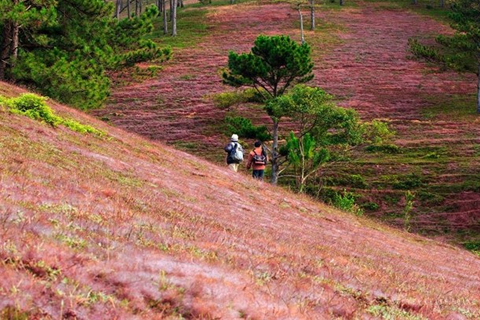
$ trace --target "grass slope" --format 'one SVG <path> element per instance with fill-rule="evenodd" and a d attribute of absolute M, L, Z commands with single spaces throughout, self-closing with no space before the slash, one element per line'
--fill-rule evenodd
<path fill-rule="evenodd" d="M 431 42 L 436 34 L 453 32 L 444 21 L 445 10 L 429 9 L 433 4 L 424 0 L 413 6 L 410 1 L 354 1 L 341 7 L 336 3 L 317 3 L 316 31 L 310 31 L 308 7 L 304 9 L 305 39 L 312 47 L 315 77 L 310 84 L 319 86 L 337 97 L 341 106 L 355 108 L 364 120 L 378 118 L 389 122 L 397 134 L 394 142 L 398 148 L 394 151 L 386 149 L 360 153 L 350 161 L 339 162 L 328 167 L 309 185 L 314 195 L 321 185 L 321 198 L 327 201 L 345 189 L 355 194 L 356 200 L 368 215 L 421 234 L 442 238 L 475 250 L 480 249 L 480 119 L 475 113 L 475 75 L 441 72 L 429 65 L 409 58 L 408 41 L 409 37 L 424 37 Z M 298 14 L 291 3 L 251 2 L 233 5 L 195 7 L 191 5 L 179 11 L 179 19 L 190 26 L 179 28 L 179 37 L 161 36 L 157 40 L 173 45 L 175 57 L 163 65 L 164 69 L 157 77 L 140 83 L 138 79 L 115 89 L 107 106 L 93 113 L 119 127 L 152 139 L 164 142 L 217 163 L 224 162 L 221 150 L 226 138 L 224 134 L 224 117 L 242 115 L 253 119 L 255 124 L 271 126 L 271 121 L 260 108 L 243 105 L 227 110 L 215 108 L 212 94 L 233 90 L 221 83 L 221 70 L 226 66 L 228 51 L 248 52 L 258 34 L 285 34 L 300 41 Z M 405 212 L 407 191 L 414 193 L 413 208 L 406 218 Z M 284 134 L 288 134 L 288 123 L 282 123 Z"/>
<path fill-rule="evenodd" d="M 0 305 L 0 319 L 252 319 L 479 319 L 480 309 L 480 259 L 467 251 L 396 230 L 370 221 L 345 214 L 306 198 L 232 172 L 185 153 L 112 127 L 78 112 L 49 101 L 56 113 L 107 132 L 104 137 L 74 132 L 64 127 L 53 128 L 45 124 L 0 110 Z M 0 95 L 15 96 L 22 91 L 3 82 L 0 86 Z"/>

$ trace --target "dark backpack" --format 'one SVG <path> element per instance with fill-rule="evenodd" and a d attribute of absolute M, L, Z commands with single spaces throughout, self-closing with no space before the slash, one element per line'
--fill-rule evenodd
<path fill-rule="evenodd" d="M 262 151 L 260 155 L 255 152 L 255 150 L 253 150 L 254 155 L 253 156 L 253 164 L 260 165 L 266 165 L 267 160 L 263 150 L 262 148 Z"/>
<path fill-rule="evenodd" d="M 225 146 L 224 150 L 228 153 L 228 158 L 232 161 L 236 163 L 243 161 L 243 148 L 236 142 L 232 142 Z"/>

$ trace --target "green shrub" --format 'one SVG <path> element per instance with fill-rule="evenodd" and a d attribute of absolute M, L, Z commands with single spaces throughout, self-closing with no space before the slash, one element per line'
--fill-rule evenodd
<path fill-rule="evenodd" d="M 101 136 L 105 135 L 105 133 L 104 132 L 94 128 L 94 127 L 88 125 L 84 125 L 76 121 L 70 119 L 66 119 L 61 122 L 61 124 L 70 129 L 73 131 L 81 133 L 89 133 Z"/>
<path fill-rule="evenodd" d="M 335 186 L 347 186 L 355 188 L 363 189 L 368 187 L 368 185 L 364 178 L 360 175 L 356 174 L 351 174 L 353 175 L 346 175 L 339 177 L 326 177 L 324 182 L 326 185 Z"/>
<path fill-rule="evenodd" d="M 7 106 L 8 106 L 7 101 L 8 101 L 7 98 L 4 97 L 0 95 L 0 111 L 5 111 Z"/>
<path fill-rule="evenodd" d="M 266 126 L 256 126 L 252 124 L 251 120 L 241 117 L 226 117 L 225 121 L 227 125 L 227 130 L 226 134 L 229 135 L 233 134 L 237 134 L 241 137 L 245 138 L 256 139 L 263 141 L 267 141 L 271 139 L 271 137 Z"/>
<path fill-rule="evenodd" d="M 219 108 L 223 109 L 227 109 L 230 107 L 243 103 L 251 102 L 256 103 L 262 103 L 262 96 L 255 90 L 250 88 L 243 91 L 225 92 L 213 95 L 213 101 L 215 105 Z"/>
<path fill-rule="evenodd" d="M 412 173 L 402 177 L 401 180 L 393 184 L 393 188 L 396 189 L 406 190 L 421 187 L 423 184 L 422 177 L 414 173 Z"/>
<path fill-rule="evenodd" d="M 378 210 L 380 206 L 377 203 L 373 202 L 369 202 L 362 204 L 361 207 L 366 210 L 373 211 L 374 211 Z"/>
<path fill-rule="evenodd" d="M 419 200 L 427 204 L 439 204 L 443 202 L 444 198 L 444 197 L 438 194 L 433 193 L 424 191 L 419 191 L 417 194 Z"/>
<path fill-rule="evenodd" d="M 54 127 L 62 125 L 74 131 L 81 133 L 89 133 L 101 136 L 103 136 L 105 133 L 88 125 L 83 125 L 76 121 L 69 119 L 64 119 L 54 114 L 50 107 L 45 104 L 46 98 L 35 95 L 36 94 L 27 93 L 15 98 L 8 99 L 0 95 L 0 107 L 3 105 L 7 105 L 12 113 L 27 116 L 35 120 L 42 121 Z"/>
<path fill-rule="evenodd" d="M 363 210 L 355 203 L 356 197 L 354 193 L 345 191 L 344 189 L 343 194 L 337 193 L 334 198 L 334 206 L 340 209 L 348 212 L 353 213 L 359 216 L 363 215 Z"/>
<path fill-rule="evenodd" d="M 381 144 L 377 145 L 371 145 L 366 147 L 365 150 L 366 151 L 372 153 L 380 152 L 382 153 L 391 154 L 395 154 L 400 153 L 400 148 L 397 146 L 393 144 Z"/>
<path fill-rule="evenodd" d="M 35 120 L 43 121 L 50 125 L 55 127 L 61 122 L 61 118 L 53 114 L 53 112 L 45 103 L 46 98 L 35 95 L 36 94 L 27 93 L 20 96 L 16 98 L 9 99 L 8 103 L 12 112 L 19 114 L 24 115 Z"/>

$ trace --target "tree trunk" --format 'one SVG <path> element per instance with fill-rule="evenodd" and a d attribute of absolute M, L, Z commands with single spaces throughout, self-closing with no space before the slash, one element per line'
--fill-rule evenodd
<path fill-rule="evenodd" d="M 177 34 L 176 18 L 177 12 L 177 0 L 173 0 L 173 5 L 171 9 L 172 11 L 172 36 L 176 36 Z"/>
<path fill-rule="evenodd" d="M 5 22 L 2 34 L 3 41 L 1 45 L 0 62 L 0 79 L 6 79 L 6 73 L 11 55 L 12 50 L 13 28 L 13 24 L 9 21 L 5 21 Z"/>
<path fill-rule="evenodd" d="M 271 161 L 272 165 L 272 170 L 271 183 L 275 185 L 277 184 L 278 180 L 279 171 L 278 160 L 278 128 L 279 124 L 278 120 L 274 120 L 272 137 L 273 135 L 273 140 L 271 153 L 272 153 Z"/>
<path fill-rule="evenodd" d="M 116 19 L 119 19 L 120 18 L 120 14 L 122 5 L 122 0 L 116 0 L 115 15 Z M 128 1 L 130 0 L 126 0 Z"/>
<path fill-rule="evenodd" d="M 128 18 L 131 18 L 130 6 L 131 0 L 127 0 L 127 12 Z"/>
<path fill-rule="evenodd" d="M 163 10 L 162 14 L 163 20 L 163 28 L 164 34 L 167 34 L 168 32 L 168 23 L 167 18 L 166 1 L 168 0 L 160 0 L 163 4 Z"/>
<path fill-rule="evenodd" d="M 311 19 L 311 26 L 310 30 L 314 31 L 315 29 L 315 15 L 314 0 L 310 0 Z"/>
<path fill-rule="evenodd" d="M 419 0 L 412 0 L 412 3 L 413 5 L 417 5 L 418 1 Z"/>
<path fill-rule="evenodd" d="M 445 1 L 444 0 L 440 0 L 440 6 L 443 10 L 445 3 Z"/>
<path fill-rule="evenodd" d="M 178 0 L 178 7 L 179 7 L 183 8 L 184 7 L 184 3 L 183 0 Z"/>
<path fill-rule="evenodd" d="M 170 0 L 169 5 L 170 3 L 170 10 L 169 21 L 172 21 L 173 17 L 173 8 L 172 10 L 173 6 L 173 0 Z"/>
<path fill-rule="evenodd" d="M 343 0 L 340 0 L 339 4 L 341 5 L 339 6 L 343 6 L 344 3 Z"/>
<path fill-rule="evenodd" d="M 19 40 L 19 26 L 18 22 L 13 22 L 12 25 L 13 30 L 12 31 L 12 57 L 13 59 L 12 64 L 12 68 L 14 63 L 18 56 Z"/>
<path fill-rule="evenodd" d="M 303 25 L 303 16 L 300 9 L 300 6 L 298 6 L 298 10 L 300 19 L 301 38 L 301 43 L 304 44 L 305 42 L 304 38 Z"/>

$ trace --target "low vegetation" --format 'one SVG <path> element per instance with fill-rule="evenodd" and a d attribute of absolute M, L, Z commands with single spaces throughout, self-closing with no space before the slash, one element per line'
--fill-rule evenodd
<path fill-rule="evenodd" d="M 82 133 L 90 133 L 99 136 L 105 135 L 105 133 L 91 126 L 82 124 L 72 119 L 65 119 L 55 114 L 49 106 L 45 102 L 47 99 L 34 94 L 27 93 L 13 98 L 6 98 L 0 95 L 0 106 L 14 114 L 23 115 L 35 120 L 43 122 L 53 127 L 60 125 L 62 125 L 74 131 Z"/>

